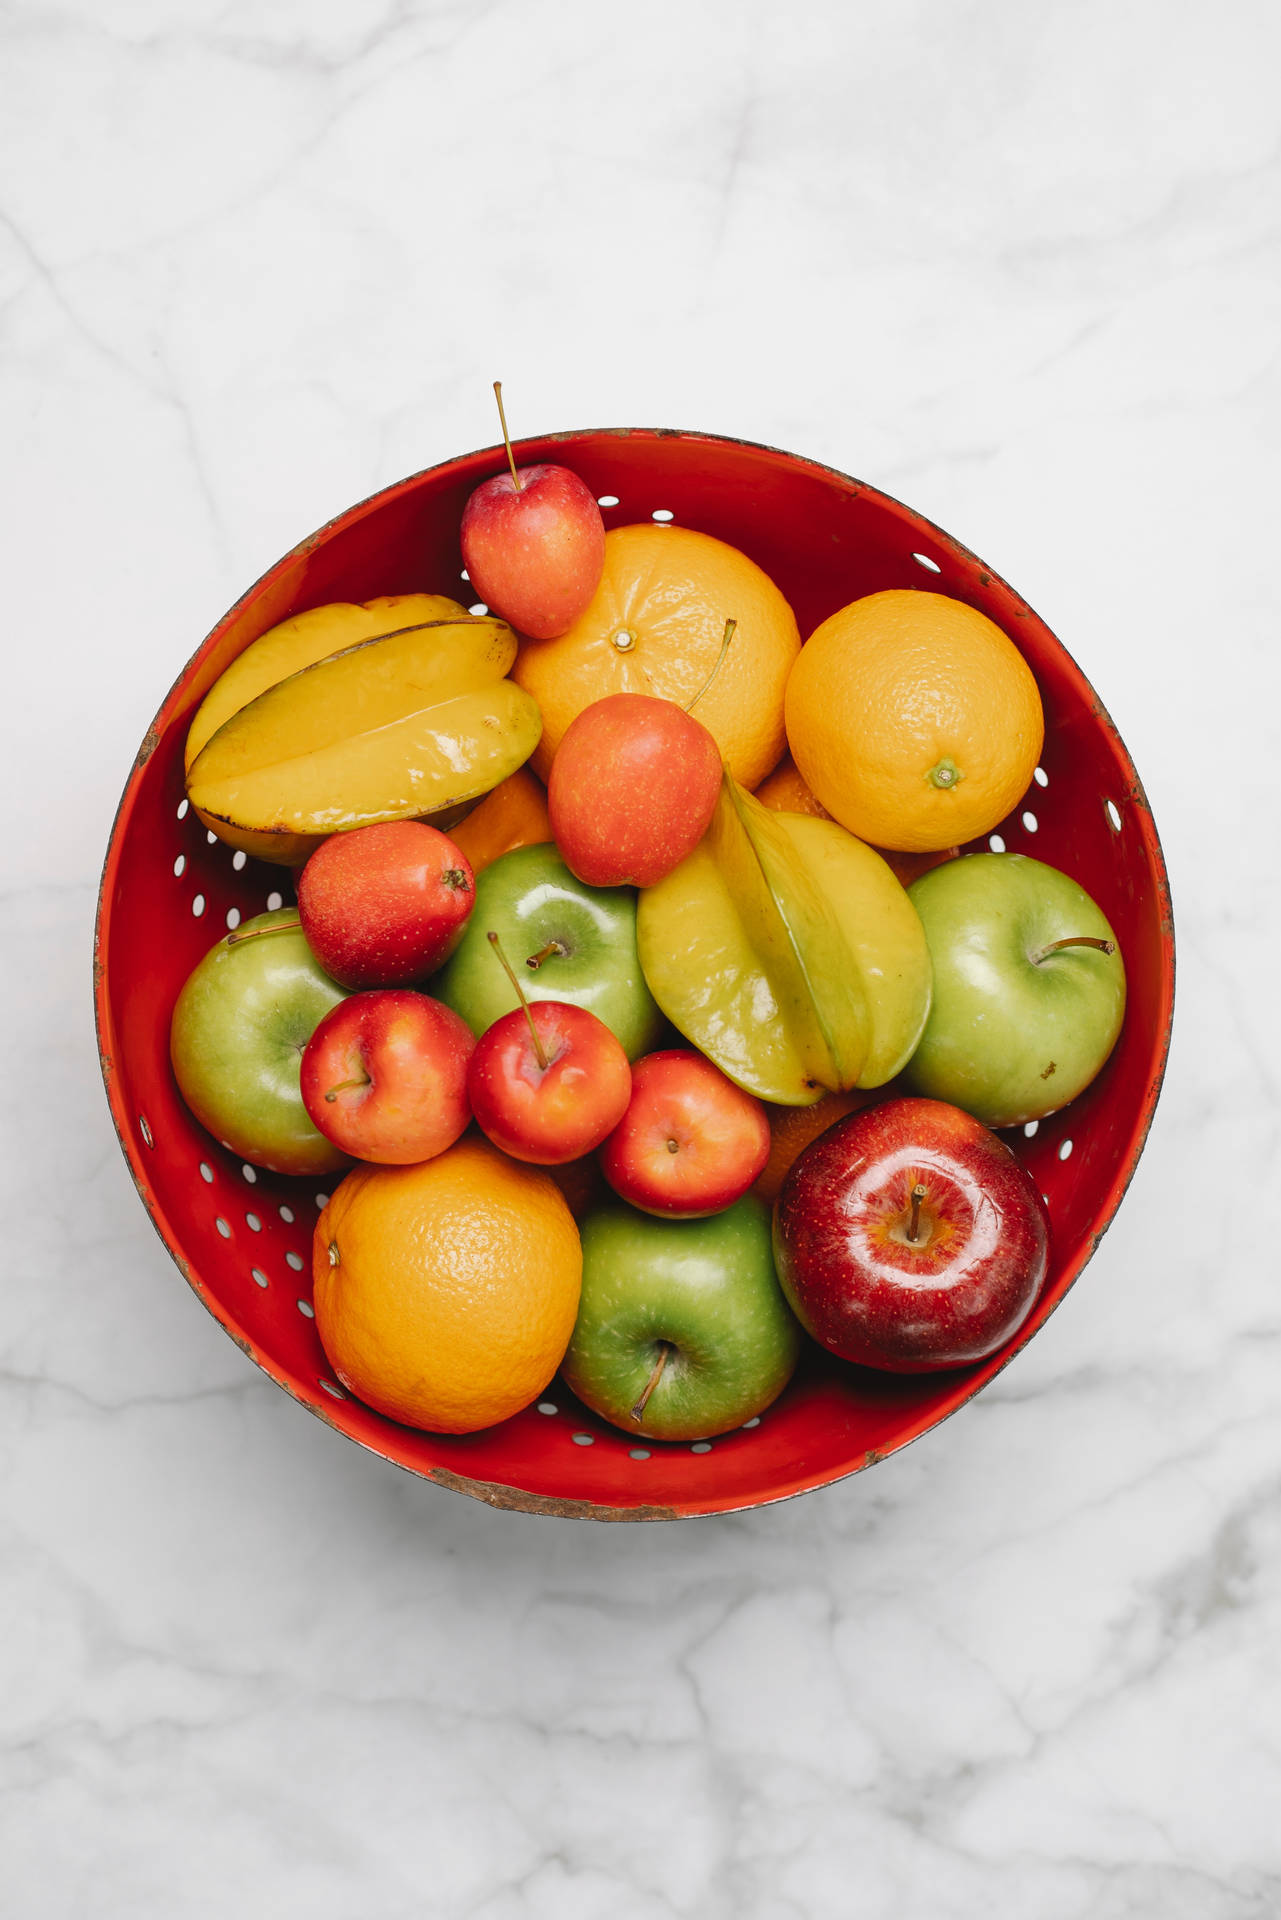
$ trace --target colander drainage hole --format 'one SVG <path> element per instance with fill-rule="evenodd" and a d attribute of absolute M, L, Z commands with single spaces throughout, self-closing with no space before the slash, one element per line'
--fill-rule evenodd
<path fill-rule="evenodd" d="M 241 915 L 238 908 L 233 907 L 226 913 L 226 924 L 229 930 L 234 930 L 240 925 Z"/>
<path fill-rule="evenodd" d="M 319 1377 L 319 1386 L 336 1399 L 343 1399 L 347 1396 L 338 1386 L 324 1377 Z"/>
<path fill-rule="evenodd" d="M 295 1219 L 294 1211 L 286 1205 L 282 1204 L 278 1209 L 280 1217 L 286 1224 L 292 1224 Z"/>
<path fill-rule="evenodd" d="M 233 855 L 232 863 L 233 869 L 238 872 L 242 870 L 246 864 L 247 860 L 247 855 L 243 849 L 237 849 Z"/>
<path fill-rule="evenodd" d="M 180 878 L 185 870 L 186 864 L 186 856 L 180 853 L 175 860 L 173 866 L 173 873 L 176 878 Z"/>
<path fill-rule="evenodd" d="M 743 1430 L 749 1430 L 758 1427 L 761 1423 L 759 1416 L 756 1416 L 743 1423 Z"/>
<path fill-rule="evenodd" d="M 139 1114 L 138 1119 L 139 1130 L 144 1141 L 147 1146 L 154 1149 L 154 1138 L 150 1127 L 145 1115 Z"/>
<path fill-rule="evenodd" d="M 258 1176 L 256 1169 L 247 1162 L 242 1164 L 241 1170 L 243 1178 L 250 1184 L 256 1184 Z"/>
<path fill-rule="evenodd" d="M 941 574 L 941 567 L 932 558 L 919 552 L 914 552 L 911 557 L 922 568 L 935 574 Z"/>
<path fill-rule="evenodd" d="M 246 1222 L 252 1231 L 256 1233 L 261 1230 L 261 1221 L 258 1215 L 252 1212 L 248 1212 L 245 1216 Z"/>
<path fill-rule="evenodd" d="M 212 1169 L 207 1162 L 199 1162 L 199 1171 L 202 1178 L 206 1183 L 212 1183 L 213 1177 Z"/>
<path fill-rule="evenodd" d="M 477 617 L 483 616 L 487 614 L 489 610 L 488 605 L 482 602 L 478 602 L 471 605 L 468 610 L 471 615 Z"/>
<path fill-rule="evenodd" d="M 1024 1124 L 1023 1131 L 1025 1138 L 1032 1138 L 1037 1134 L 1039 1127 L 1039 1121 L 1033 1120 Z"/>
<path fill-rule="evenodd" d="M 296 1303 L 298 1309 L 300 1313 L 309 1319 L 314 1319 L 314 1310 L 311 1303 L 299 1297 Z"/>
<path fill-rule="evenodd" d="M 558 1412 L 558 1408 L 556 1404 L 549 1401 L 540 1401 L 537 1407 L 537 1411 L 546 1416 L 555 1416 Z"/>
<path fill-rule="evenodd" d="M 256 1284 L 262 1289 L 266 1289 L 269 1284 L 268 1278 L 261 1270 L 256 1267 L 251 1267 L 251 1275 Z"/>
<path fill-rule="evenodd" d="M 628 1457 L 633 1460 L 638 1461 L 648 1460 L 651 1456 L 650 1451 L 642 1448 L 638 1448 L 629 1450 Z"/>
<path fill-rule="evenodd" d="M 223 1217 L 219 1216 L 215 1220 L 216 1227 L 220 1235 L 225 1239 L 229 1239 L 231 1235 L 231 1229 L 229 1224 Z"/>
<path fill-rule="evenodd" d="M 305 1265 L 302 1256 L 295 1252 L 291 1251 L 286 1253 L 285 1257 L 287 1265 L 295 1271 L 301 1271 Z"/>
<path fill-rule="evenodd" d="M 1073 1149 L 1073 1141 L 1069 1138 L 1065 1138 L 1060 1144 L 1058 1151 L 1058 1157 L 1061 1162 L 1066 1160 L 1071 1156 Z"/>
<path fill-rule="evenodd" d="M 1006 844 L 1003 838 L 1000 834 L 994 833 L 989 836 L 989 847 L 992 852 L 997 853 L 1002 853 L 1006 851 Z"/>
<path fill-rule="evenodd" d="M 1043 767 L 1038 765 L 1034 770 L 1034 780 L 1040 787 L 1044 788 L 1048 786 L 1049 782 L 1049 778 Z"/>
<path fill-rule="evenodd" d="M 1120 813 L 1114 802 L 1110 798 L 1105 801 L 1105 811 L 1112 830 L 1119 833 L 1122 825 L 1122 821 Z"/>
<path fill-rule="evenodd" d="M 1028 833 L 1035 834 L 1038 830 L 1039 823 L 1035 814 L 1026 810 L 1021 816 L 1022 825 Z"/>
<path fill-rule="evenodd" d="M 660 508 L 653 511 L 651 515 L 652 520 L 658 523 L 668 523 L 674 520 L 674 514 L 672 510 Z"/>
<path fill-rule="evenodd" d="M 191 909 L 193 916 L 198 918 L 202 916 L 205 910 L 206 903 L 205 896 L 201 893 L 197 893 L 194 897 L 191 905 Z"/>
<path fill-rule="evenodd" d="M 184 797 L 176 809 L 176 818 L 180 821 L 185 818 L 189 810 L 189 803 L 188 799 Z"/>
<path fill-rule="evenodd" d="M 315 1204 L 318 1210 L 323 1211 L 325 1207 L 329 1204 L 330 1196 L 322 1192 L 317 1192 L 314 1197 Z"/>
<path fill-rule="evenodd" d="M 580 1446 L 591 1446 L 594 1442 L 594 1437 L 591 1433 L 577 1432 L 572 1435 L 573 1443 Z"/>
<path fill-rule="evenodd" d="M 460 578 L 463 582 L 470 583 L 470 576 L 468 571 L 464 568 L 460 574 Z"/>
<path fill-rule="evenodd" d="M 616 507 L 620 504 L 618 496 L 608 495 L 598 497 L 597 504 L 602 508 L 607 509 Z"/>
<path fill-rule="evenodd" d="M 268 895 L 266 905 L 268 911 L 278 911 L 283 905 L 283 895 L 278 891 L 273 891 Z"/>
<path fill-rule="evenodd" d="M 711 1443 L 707 1441 L 701 1441 L 691 1445 L 690 1452 L 697 1454 L 705 1454 L 712 1450 Z"/>

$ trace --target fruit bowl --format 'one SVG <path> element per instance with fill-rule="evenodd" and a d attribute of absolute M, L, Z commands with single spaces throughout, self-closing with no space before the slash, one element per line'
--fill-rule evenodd
<path fill-rule="evenodd" d="M 483 449 L 414 476 L 349 509 L 286 555 L 223 618 L 183 670 L 146 734 L 125 788 L 106 854 L 96 928 L 95 992 L 102 1071 L 118 1136 L 146 1209 L 182 1274 L 236 1343 L 299 1402 L 350 1438 L 414 1473 L 502 1508 L 604 1520 L 666 1519 L 759 1506 L 836 1481 L 880 1460 L 946 1418 L 981 1388 L 1043 1324 L 1087 1262 L 1118 1207 L 1143 1147 L 1162 1080 L 1173 1009 L 1173 934 L 1167 880 L 1154 821 L 1126 749 L 1094 691 L 1049 629 L 1002 579 L 958 542 L 898 502 L 836 471 L 768 447 L 685 431 L 581 431 L 518 444 L 521 462 L 563 461 L 599 496 L 607 526 L 671 518 L 732 543 L 765 569 L 792 603 L 803 635 L 850 599 L 887 588 L 930 587 L 981 609 L 1017 643 L 1040 683 L 1048 731 L 1034 786 L 987 844 L 1030 853 L 1071 873 L 1098 902 L 1117 931 L 1130 979 L 1126 1026 L 1108 1066 L 1088 1090 L 1058 1115 L 1006 1134 L 1045 1196 L 1054 1230 L 1050 1274 L 1032 1315 L 1006 1347 L 977 1366 L 926 1376 L 875 1375 L 811 1352 L 784 1395 L 758 1421 L 709 1443 L 641 1445 L 584 1410 L 557 1380 L 540 1402 L 500 1425 L 469 1436 L 436 1436 L 392 1423 L 346 1393 L 331 1375 L 312 1320 L 311 1237 L 323 1190 L 248 1167 L 204 1132 L 179 1099 L 168 1057 L 169 1012 L 190 969 L 227 926 L 281 903 L 291 876 L 214 841 L 184 800 L 183 742 L 194 709 L 229 662 L 251 641 L 289 615 L 328 602 L 415 591 L 460 592 L 459 521 L 471 489 L 499 468 L 501 451 Z"/>

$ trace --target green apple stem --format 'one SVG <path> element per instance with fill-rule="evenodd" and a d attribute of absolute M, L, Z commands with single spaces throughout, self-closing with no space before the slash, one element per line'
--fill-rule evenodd
<path fill-rule="evenodd" d="M 661 1340 L 659 1357 L 637 1401 L 630 1410 L 631 1419 L 639 1423 L 643 1417 L 646 1406 L 661 1377 L 669 1357 L 675 1350 L 674 1344 Z"/>
<path fill-rule="evenodd" d="M 371 1084 L 370 1076 L 363 1075 L 358 1078 L 353 1078 L 336 1084 L 325 1092 L 325 1100 L 330 1103 L 334 1102 L 339 1094 L 345 1091 L 352 1090 Z"/>
<path fill-rule="evenodd" d="M 1072 947 L 1083 947 L 1095 949 L 1107 955 L 1113 954 L 1116 950 L 1116 942 L 1101 937 L 1087 936 L 1068 936 L 1047 944 L 1029 955 L 1031 962 L 1039 965 L 1051 954 Z"/>
<path fill-rule="evenodd" d="M 509 978 L 516 993 L 527 1022 L 536 1058 L 541 1069 L 546 1072 L 550 1063 L 537 1031 L 529 1004 L 519 979 L 502 950 L 498 934 L 492 930 L 487 933 L 487 938 Z"/>
<path fill-rule="evenodd" d="M 552 940 L 535 954 L 526 958 L 525 965 L 529 970 L 536 971 L 547 960 L 552 957 L 564 957 L 569 950 L 558 940 Z"/>
<path fill-rule="evenodd" d="M 504 443 L 516 492 L 523 490 L 515 462 L 505 417 L 500 381 L 494 380 L 493 386 L 498 408 Z"/>
<path fill-rule="evenodd" d="M 685 706 L 684 710 L 688 713 L 708 691 L 720 670 L 737 626 L 735 618 L 728 618 L 726 622 L 719 654 L 710 674 L 700 688 Z"/>
<path fill-rule="evenodd" d="M 299 919 L 295 918 L 290 920 L 278 922 L 272 925 L 243 928 L 229 933 L 226 937 L 226 945 L 230 945 L 265 935 L 298 930 L 301 924 Z"/>
<path fill-rule="evenodd" d="M 906 1232 L 906 1238 L 909 1243 L 916 1243 L 919 1228 L 921 1203 L 926 1197 L 926 1187 L 918 1182 L 911 1190 L 911 1211 Z"/>

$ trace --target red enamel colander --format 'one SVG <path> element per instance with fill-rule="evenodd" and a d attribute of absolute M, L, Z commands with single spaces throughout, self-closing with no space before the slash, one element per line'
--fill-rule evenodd
<path fill-rule="evenodd" d="M 204 1132 L 179 1099 L 168 1059 L 169 1014 L 188 971 L 229 924 L 281 903 L 290 876 L 215 842 L 185 805 L 182 745 L 194 708 L 243 647 L 284 618 L 320 604 L 416 591 L 461 592 L 458 525 L 469 492 L 501 467 L 502 452 L 487 448 L 409 478 L 343 513 L 280 560 L 221 620 L 181 673 L 140 745 L 107 846 L 96 925 L 95 992 L 103 1076 L 120 1143 L 147 1211 L 183 1276 L 233 1340 L 300 1403 L 360 1444 L 424 1478 L 505 1508 L 613 1521 L 670 1518 L 755 1507 L 827 1484 L 875 1463 L 940 1422 L 988 1382 L 1045 1321 L 1085 1265 L 1117 1209 L 1141 1153 L 1159 1092 L 1172 1021 L 1174 946 L 1167 878 L 1154 822 L 1126 748 L 1091 686 L 1051 632 L 1007 584 L 958 542 L 901 504 L 848 476 L 776 449 L 690 432 L 645 429 L 577 432 L 518 444 L 519 459 L 569 464 L 599 496 L 607 526 L 671 517 L 744 550 L 780 585 L 805 633 L 851 599 L 887 588 L 931 587 L 980 608 L 1015 641 L 1037 676 L 1048 720 L 1043 760 L 1032 787 L 991 843 L 1032 853 L 1073 875 L 1099 902 L 1120 938 L 1130 989 L 1124 1033 L 1102 1076 L 1059 1115 L 1007 1135 L 1046 1197 L 1053 1227 L 1052 1269 L 1035 1311 L 1009 1346 L 979 1365 L 942 1374 L 900 1378 L 857 1370 L 812 1352 L 781 1399 L 756 1422 L 711 1442 L 643 1446 L 589 1414 L 556 1380 L 539 1403 L 500 1425 L 470 1436 L 437 1436 L 396 1425 L 347 1394 L 332 1377 L 311 1317 L 310 1244 L 323 1190 L 245 1166 Z"/>

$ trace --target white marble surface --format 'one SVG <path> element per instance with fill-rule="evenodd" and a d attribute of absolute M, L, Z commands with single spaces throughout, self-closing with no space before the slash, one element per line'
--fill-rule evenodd
<path fill-rule="evenodd" d="M 0 21 L 0 227 L 6 624 L 0 951 L 8 1025 L 0 1403 L 0 1908 L 17 1920 L 306 1919 L 696 1920 L 1262 1920 L 1281 1911 L 1281 1310 L 1275 800 L 1278 758 L 1278 13 L 1266 0 L 774 6 L 439 0 L 25 0 Z M 493 436 L 489 381 L 499 374 L 517 431 L 624 422 L 702 426 L 798 448 L 906 497 L 997 564 L 1053 625 L 1104 694 L 1145 778 L 1170 858 L 1182 947 L 1178 1031 L 1159 1121 L 1124 1209 L 1084 1280 L 1015 1368 L 945 1428 L 858 1480 L 761 1514 L 668 1527 L 605 1528 L 498 1513 L 401 1476 L 307 1417 L 243 1359 L 182 1285 L 141 1212 L 110 1130 L 92 1043 L 88 958 L 94 889 L 112 810 L 135 746 L 178 666 L 236 593 L 300 535 L 370 489 Z"/>

